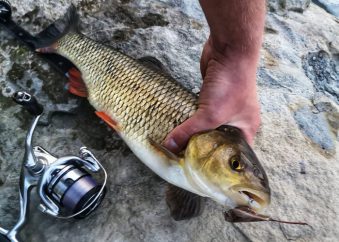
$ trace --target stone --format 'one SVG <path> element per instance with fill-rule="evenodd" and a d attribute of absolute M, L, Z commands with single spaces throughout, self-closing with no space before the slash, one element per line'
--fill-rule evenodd
<path fill-rule="evenodd" d="M 335 150 L 334 142 L 334 138 L 328 123 L 324 114 L 322 113 L 313 113 L 310 108 L 306 107 L 302 107 L 295 112 L 294 117 L 300 128 L 302 132 L 304 132 L 312 141 L 320 146 L 320 148 L 326 150 L 330 152 Z"/>
<path fill-rule="evenodd" d="M 83 144 L 93 151 L 109 172 L 107 196 L 98 210 L 84 220 L 58 220 L 42 214 L 37 210 L 38 198 L 33 196 L 30 220 L 22 232 L 23 239 L 28 242 L 61 241 L 79 242 L 94 241 L 287 241 L 336 241 L 339 236 L 339 204 L 338 161 L 339 123 L 338 91 L 337 86 L 339 43 L 338 37 L 339 27 L 337 19 L 313 3 L 307 8 L 309 1 L 270 1 L 271 10 L 267 15 L 265 35 L 258 72 L 258 90 L 261 106 L 262 124 L 255 142 L 254 148 L 268 175 L 272 192 L 272 203 L 264 212 L 275 218 L 307 222 L 313 227 L 263 223 L 231 224 L 224 221 L 222 207 L 208 199 L 203 215 L 189 221 L 176 222 L 170 216 L 164 197 L 166 184 L 138 160 L 118 136 L 94 115 L 94 111 L 86 101 L 70 95 L 65 89 L 66 79 L 4 31 L 0 31 L 0 226 L 10 228 L 16 221 L 19 213 L 18 182 L 23 153 L 23 143 L 30 116 L 13 103 L 10 97 L 14 91 L 24 89 L 36 95 L 47 111 L 58 109 L 74 111 L 73 115 L 63 114 L 54 116 L 49 126 L 39 126 L 35 135 L 35 144 L 39 144 L 56 155 L 75 154 Z M 209 34 L 209 29 L 197 1 L 161 0 L 140 1 L 130 0 L 88 1 L 73 1 L 79 8 L 82 32 L 92 38 L 110 45 L 135 58 L 154 56 L 163 63 L 167 71 L 186 87 L 197 93 L 201 84 L 199 63 L 202 47 Z M 13 18 L 30 32 L 37 33 L 64 13 L 71 1 L 12 0 Z"/>
<path fill-rule="evenodd" d="M 310 78 L 314 83 L 315 88 L 319 91 L 320 90 L 324 91 L 328 95 L 334 99 L 335 101 L 339 103 L 339 62 L 334 59 L 335 56 L 331 58 L 329 54 L 325 51 L 322 50 L 315 53 L 308 53 L 303 59 L 303 67 L 308 78 Z"/>
<path fill-rule="evenodd" d="M 302 13 L 304 11 L 309 7 L 311 0 L 269 0 L 268 2 L 267 0 L 269 10 L 272 12 L 283 13 L 287 11 L 293 11 Z"/>
<path fill-rule="evenodd" d="M 334 0 L 313 0 L 313 2 L 323 8 L 328 12 L 332 14 L 337 17 L 339 17 L 339 5 L 338 1 Z"/>

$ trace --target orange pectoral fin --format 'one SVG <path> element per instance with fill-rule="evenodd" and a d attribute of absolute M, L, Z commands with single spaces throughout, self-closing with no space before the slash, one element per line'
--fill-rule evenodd
<path fill-rule="evenodd" d="M 73 68 L 70 69 L 67 74 L 68 74 L 69 81 L 68 85 L 69 91 L 70 92 L 75 95 L 82 97 L 87 97 L 88 95 L 87 89 L 85 84 L 81 76 L 81 75 L 80 71 L 73 67 Z"/>
<path fill-rule="evenodd" d="M 119 130 L 120 132 L 120 129 L 117 122 L 111 118 L 104 112 L 95 111 L 97 112 L 94 113 L 99 117 L 105 122 L 112 128 L 118 132 Z"/>

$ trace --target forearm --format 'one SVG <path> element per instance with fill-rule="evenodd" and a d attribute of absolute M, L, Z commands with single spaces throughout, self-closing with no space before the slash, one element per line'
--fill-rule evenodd
<path fill-rule="evenodd" d="M 204 12 L 208 23 L 210 27 L 210 40 L 217 51 L 226 56 L 245 56 L 253 61 L 257 61 L 262 41 L 265 18 L 265 0 L 200 0 L 200 3 Z"/>

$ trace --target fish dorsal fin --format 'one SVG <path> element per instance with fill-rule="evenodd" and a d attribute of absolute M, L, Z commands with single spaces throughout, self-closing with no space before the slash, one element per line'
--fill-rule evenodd
<path fill-rule="evenodd" d="M 147 67 L 152 69 L 156 71 L 165 72 L 167 72 L 166 71 L 163 64 L 156 58 L 152 56 L 146 56 L 138 59 L 139 63 L 140 62 Z"/>
<path fill-rule="evenodd" d="M 190 219 L 194 217 L 198 216 L 202 213 L 204 202 L 202 197 L 200 196 L 180 188 L 170 184 L 168 184 L 166 195 L 166 201 L 168 206 L 170 210 L 170 213 L 173 219 L 177 221 L 182 220 Z"/>
<path fill-rule="evenodd" d="M 87 97 L 88 95 L 87 89 L 85 84 L 81 76 L 81 72 L 75 68 L 74 67 L 70 69 L 67 74 L 69 80 L 68 85 L 68 90 L 73 94 L 82 97 Z"/>

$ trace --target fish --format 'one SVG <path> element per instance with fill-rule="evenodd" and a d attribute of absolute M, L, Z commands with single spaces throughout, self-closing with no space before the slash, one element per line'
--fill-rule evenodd
<path fill-rule="evenodd" d="M 135 59 L 109 46 L 93 40 L 82 34 L 79 29 L 79 18 L 75 7 L 71 5 L 64 17 L 57 20 L 38 35 L 35 43 L 36 51 L 42 54 L 53 53 L 63 56 L 77 66 L 68 72 L 69 81 L 68 86 L 70 92 L 78 96 L 86 97 L 91 105 L 95 108 L 96 114 L 118 133 L 134 154 L 149 168 L 168 183 L 168 187 L 166 191 L 166 201 L 172 217 L 176 220 L 190 219 L 201 214 L 204 206 L 204 198 L 212 199 L 228 210 L 235 209 L 239 207 L 246 207 L 252 211 L 260 211 L 269 205 L 271 196 L 268 178 L 256 155 L 245 139 L 241 130 L 233 126 L 225 125 L 213 130 L 207 130 L 194 134 L 190 139 L 184 151 L 176 155 L 164 147 L 162 143 L 169 132 L 193 115 L 198 108 L 198 96 L 188 90 L 175 80 L 164 70 L 162 65 L 157 59 L 150 57 Z"/>

